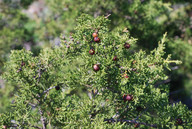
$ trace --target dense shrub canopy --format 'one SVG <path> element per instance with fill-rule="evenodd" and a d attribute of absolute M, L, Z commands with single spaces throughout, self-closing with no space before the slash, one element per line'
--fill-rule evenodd
<path fill-rule="evenodd" d="M 6 63 L 6 71 L 2 76 L 10 82 L 15 83 L 19 86 L 18 92 L 15 94 L 14 101 L 12 105 L 12 111 L 1 115 L 0 120 L 1 126 L 29 128 L 52 128 L 56 127 L 61 128 L 130 128 L 134 126 L 139 126 L 143 128 L 147 128 L 151 127 L 158 128 L 174 128 L 178 126 L 190 129 L 192 121 L 192 114 L 185 105 L 179 103 L 171 105 L 168 100 L 169 90 L 168 86 L 159 82 L 168 78 L 164 71 L 169 68 L 169 63 L 179 63 L 181 62 L 172 60 L 170 55 L 164 58 L 165 40 L 165 34 L 157 48 L 152 51 L 148 54 L 144 51 L 135 49 L 137 40 L 131 37 L 128 31 L 123 28 L 119 28 L 114 32 L 110 32 L 108 28 L 109 20 L 104 17 L 100 17 L 94 18 L 87 15 L 82 15 L 77 21 L 77 25 L 74 32 L 69 38 L 61 36 L 61 44 L 56 47 L 43 49 L 38 56 L 34 56 L 30 51 L 22 50 L 12 51 L 10 57 L 10 61 Z M 94 39 L 92 35 L 95 31 L 100 41 Z M 90 54 L 90 50 L 94 51 L 94 54 Z"/>
<path fill-rule="evenodd" d="M 192 20 L 191 22 L 192 7 L 190 1 L 174 1 L 152 0 L 120 0 L 116 1 L 112 0 L 106 0 L 102 2 L 98 0 L 74 0 L 76 1 L 68 0 L 63 1 L 57 0 L 39 0 L 39 3 L 27 0 L 15 1 L 10 0 L 8 1 L 3 1 L 1 5 L 2 21 L 1 23 L 6 23 L 7 25 L 2 24 L 1 38 L 0 42 L 1 46 L 0 51 L 1 55 L 0 60 L 2 64 L 10 49 L 19 49 L 24 46 L 30 46 L 34 54 L 38 55 L 40 49 L 36 46 L 52 46 L 54 42 L 58 43 L 60 32 L 69 36 L 69 32 L 74 32 L 75 19 L 83 13 L 89 14 L 95 17 L 110 14 L 112 15 L 108 18 L 112 21 L 109 25 L 111 31 L 116 31 L 117 26 L 123 26 L 127 28 L 132 36 L 138 39 L 137 45 L 137 49 L 144 49 L 149 52 L 159 45 L 157 43 L 165 32 L 168 32 L 168 36 L 169 42 L 165 50 L 167 54 L 172 54 L 174 59 L 180 59 L 183 63 L 180 67 L 179 71 L 175 72 L 174 76 L 171 76 L 172 86 L 175 90 L 175 84 L 181 83 L 181 88 L 188 89 L 187 92 L 190 96 L 191 82 L 190 83 L 191 75 L 191 67 L 192 63 L 190 59 L 192 58 L 191 33 Z M 176 49 L 182 45 L 181 49 Z M 187 47 L 187 51 L 183 48 Z M 28 13 L 32 10 L 32 13 Z M 6 13 L 3 11 L 7 10 Z"/>
<path fill-rule="evenodd" d="M 140 126 L 135 123 L 140 122 L 141 127 L 148 128 L 152 126 L 160 128 L 190 128 L 191 118 L 191 112 L 182 104 L 177 102 L 186 103 L 189 108 L 192 108 L 191 102 L 192 88 L 192 44 L 192 5 L 191 1 L 177 0 L 172 1 L 166 0 L 105 0 L 105 2 L 98 0 L 17 0 L 0 0 L 0 74 L 4 73 L 3 75 L 4 81 L 0 77 L 0 113 L 5 113 L 0 115 L 0 125 L 13 126 L 28 128 L 35 126 L 42 127 L 42 120 L 45 120 L 43 125 L 48 127 L 69 128 L 79 127 L 88 128 L 98 127 L 103 128 L 130 128 L 134 126 Z M 92 32 L 98 32 L 99 39 L 93 39 Z M 179 66 L 175 65 L 179 61 L 170 61 L 177 60 L 183 61 Z M 79 18 L 83 12 L 91 16 L 84 15 Z M 10 56 L 10 51 L 14 49 L 20 51 L 12 51 Z M 103 15 L 109 18 L 98 17 Z M 167 32 L 166 38 L 162 36 Z M 166 83 L 170 81 L 170 87 Z M 169 72 L 168 68 L 174 70 Z M 137 112 L 136 109 L 143 109 Z M 3 68 L 4 62 L 6 66 Z M 128 50 L 123 47 L 129 48 Z"/>

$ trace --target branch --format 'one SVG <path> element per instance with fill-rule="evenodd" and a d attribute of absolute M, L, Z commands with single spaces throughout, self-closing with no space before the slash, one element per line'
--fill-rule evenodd
<path fill-rule="evenodd" d="M 166 79 L 168 80 L 164 80 L 156 84 L 155 85 L 156 88 L 160 85 L 168 83 L 172 80 L 170 79 Z"/>
<path fill-rule="evenodd" d="M 30 125 L 30 126 L 35 128 L 42 129 L 41 127 Z"/>
<path fill-rule="evenodd" d="M 175 70 L 179 69 L 179 66 L 175 66 L 171 68 L 171 70 Z"/>
<path fill-rule="evenodd" d="M 28 126 L 32 127 L 39 129 L 43 129 L 40 127 L 29 124 L 24 123 L 26 124 L 24 125 L 30 125 Z M 15 124 L 10 126 L 5 126 L 8 128 L 13 127 L 17 128 L 19 126 L 17 124 L 13 123 L 11 124 Z M 6 129 L 6 128 L 5 127 L 5 129 Z"/>
<path fill-rule="evenodd" d="M 142 122 L 137 122 L 134 120 L 124 120 L 118 119 L 116 120 L 112 118 L 110 119 L 106 119 L 103 121 L 107 121 L 109 123 L 120 122 L 124 123 L 124 122 L 128 124 L 138 124 L 147 126 L 155 128 L 157 128 L 157 125 L 153 124 L 149 124 Z"/>
<path fill-rule="evenodd" d="M 37 104 L 28 103 L 31 107 L 35 108 L 37 105 Z"/>
<path fill-rule="evenodd" d="M 135 121 L 145 112 L 150 108 L 148 106 L 144 111 L 139 114 L 135 120 Z"/>
<path fill-rule="evenodd" d="M 180 92 L 184 91 L 184 89 L 178 89 L 180 90 L 173 91 L 169 93 L 169 95 L 178 94 Z"/>
<path fill-rule="evenodd" d="M 90 85 L 85 84 L 83 85 L 89 88 L 92 88 L 92 86 Z"/>
<path fill-rule="evenodd" d="M 38 81 L 36 82 L 39 82 L 42 74 L 41 69 L 42 68 L 39 68 L 38 73 Z"/>
<path fill-rule="evenodd" d="M 36 82 L 39 82 L 42 75 L 45 70 L 46 72 L 46 68 L 43 69 L 43 67 L 39 66 L 38 73 L 38 81 Z"/>
<path fill-rule="evenodd" d="M 40 94 L 42 95 L 39 96 L 41 96 L 46 93 L 50 90 L 56 87 L 57 86 L 55 86 L 48 88 L 47 90 L 43 91 L 44 92 Z"/>
<path fill-rule="evenodd" d="M 41 116 L 41 120 L 43 127 L 43 129 L 46 129 L 46 124 L 44 116 L 43 118 L 43 113 L 41 109 L 40 108 L 39 106 L 39 112 Z"/>

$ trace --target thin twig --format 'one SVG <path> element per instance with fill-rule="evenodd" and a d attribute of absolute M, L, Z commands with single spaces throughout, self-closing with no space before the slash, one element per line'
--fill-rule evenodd
<path fill-rule="evenodd" d="M 107 18 L 112 14 L 107 14 L 109 15 L 105 16 L 105 18 Z"/>
<path fill-rule="evenodd" d="M 149 108 L 148 106 L 144 111 L 139 114 L 135 120 L 135 121 L 140 117 L 141 117 L 143 113 L 147 111 Z"/>

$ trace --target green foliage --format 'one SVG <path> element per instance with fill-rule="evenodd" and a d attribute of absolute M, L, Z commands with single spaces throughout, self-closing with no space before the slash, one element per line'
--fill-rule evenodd
<path fill-rule="evenodd" d="M 55 22 L 59 25 L 61 23 L 60 29 L 64 28 L 66 30 L 64 32 L 68 34 L 69 31 L 73 31 L 73 27 L 75 23 L 75 19 L 82 13 L 90 14 L 95 17 L 105 15 L 112 14 L 108 17 L 112 21 L 109 25 L 111 31 L 116 31 L 116 27 L 122 26 L 127 28 L 132 36 L 135 38 L 138 38 L 137 47 L 139 49 L 141 48 L 146 50 L 148 53 L 156 47 L 158 46 L 157 42 L 161 39 L 163 34 L 166 32 L 169 32 L 167 38 L 171 41 L 167 46 L 166 53 L 171 54 L 178 59 L 184 62 L 180 67 L 180 72 L 176 72 L 171 78 L 172 82 L 172 89 L 177 89 L 173 82 L 176 81 L 181 84 L 181 88 L 190 89 L 185 91 L 190 95 L 191 88 L 188 87 L 191 76 L 185 77 L 185 74 L 191 74 L 192 67 L 191 66 L 190 59 L 184 60 L 188 57 L 191 57 L 191 53 L 185 51 L 182 47 L 188 46 L 188 49 L 192 49 L 191 43 L 192 43 L 191 35 L 192 33 L 191 27 L 192 5 L 190 1 L 182 1 L 148 0 L 117 0 L 119 1 L 111 0 L 105 0 L 105 3 L 98 0 L 83 0 L 85 1 L 79 0 L 74 1 L 68 0 L 63 1 L 55 0 L 46 0 L 48 8 L 52 10 L 52 14 L 50 18 L 52 19 L 56 16 Z M 179 49 L 172 49 L 177 47 L 179 41 L 183 42 L 186 45 L 178 47 L 183 51 L 176 51 Z M 180 76 L 182 72 L 182 78 L 186 78 L 186 84 L 181 81 Z M 185 53 L 185 57 L 184 57 L 179 54 L 180 52 Z M 63 27 L 63 24 L 68 25 Z"/>
<path fill-rule="evenodd" d="M 192 127 L 192 112 L 188 110 L 186 106 L 180 103 L 172 105 L 168 102 L 169 87 L 163 84 L 157 85 L 158 82 L 167 79 L 164 69 L 169 69 L 169 64 L 174 63 L 178 64 L 182 62 L 172 60 L 170 55 L 164 58 L 165 54 L 165 34 L 157 48 L 152 51 L 148 54 L 144 51 L 135 49 L 137 40 L 130 36 L 129 32 L 125 31 L 120 28 L 115 31 L 109 31 L 108 25 L 110 21 L 104 17 L 94 18 L 88 15 L 83 15 L 77 19 L 77 25 L 74 32 L 70 38 L 61 39 L 61 43 L 59 47 L 49 48 L 43 49 L 38 56 L 33 56 L 32 52 L 24 50 L 16 50 L 11 52 L 10 59 L 5 65 L 6 72 L 2 75 L 9 83 L 15 83 L 20 87 L 16 93 L 10 113 L 1 114 L 0 121 L 1 126 L 24 128 L 70 128 L 131 128 L 138 122 L 141 128 L 147 128 L 151 127 L 158 128 L 176 128 L 180 126 L 184 128 L 188 128 Z M 92 32 L 98 32 L 100 43 L 93 42 Z M 93 70 L 93 64 L 98 64 L 100 69 L 96 71 Z M 132 99 L 128 101 L 122 96 L 131 95 Z M 89 49 L 95 49 L 95 54 L 89 55 Z M 178 119 L 182 119 L 183 123 L 180 125 L 177 124 Z M 129 49 L 125 48 L 125 43 L 131 44 Z M 118 56 L 118 61 L 113 61 L 114 56 Z"/>

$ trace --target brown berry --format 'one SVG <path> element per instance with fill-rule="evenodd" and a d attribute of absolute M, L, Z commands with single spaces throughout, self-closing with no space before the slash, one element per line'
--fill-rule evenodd
<path fill-rule="evenodd" d="M 95 71 L 99 71 L 100 68 L 98 64 L 94 64 L 96 65 L 93 65 L 93 70 Z"/>
<path fill-rule="evenodd" d="M 140 124 L 139 123 L 135 123 L 134 127 L 136 128 L 140 127 Z"/>
<path fill-rule="evenodd" d="M 123 76 L 124 78 L 128 78 L 130 77 L 126 74 L 124 74 Z"/>
<path fill-rule="evenodd" d="M 23 62 L 22 61 L 21 66 L 24 66 L 25 64 L 25 62 Z"/>
<path fill-rule="evenodd" d="M 95 31 L 92 35 L 94 38 L 97 37 L 98 37 L 98 35 Z"/>
<path fill-rule="evenodd" d="M 55 88 L 56 90 L 60 90 L 60 86 L 56 86 Z"/>
<path fill-rule="evenodd" d="M 136 60 L 135 60 L 131 63 L 134 64 L 136 63 Z"/>
<path fill-rule="evenodd" d="M 94 49 L 90 49 L 92 50 L 89 50 L 89 54 L 91 55 L 95 54 L 95 53 Z"/>
<path fill-rule="evenodd" d="M 126 74 L 125 78 L 129 78 L 128 74 L 127 76 Z"/>
<path fill-rule="evenodd" d="M 182 119 L 180 118 L 178 118 L 177 117 L 176 122 L 178 125 L 182 125 L 183 123 Z"/>
<path fill-rule="evenodd" d="M 127 95 L 126 98 L 127 101 L 132 101 L 133 99 L 132 95 Z"/>
<path fill-rule="evenodd" d="M 113 61 L 118 61 L 118 60 L 117 56 L 114 56 Z"/>
<path fill-rule="evenodd" d="M 128 95 L 130 94 L 126 95 L 123 95 L 123 98 L 124 102 L 127 101 L 132 101 L 133 99 L 132 95 Z"/>
<path fill-rule="evenodd" d="M 129 49 L 130 48 L 130 44 L 126 43 L 124 44 L 124 48 Z"/>
<path fill-rule="evenodd" d="M 100 39 L 98 37 L 94 37 L 94 41 L 96 42 L 100 42 Z"/>
<path fill-rule="evenodd" d="M 22 70 L 21 66 L 17 71 L 18 72 L 22 71 Z"/>
<path fill-rule="evenodd" d="M 7 126 L 5 125 L 3 125 L 3 129 L 7 129 Z"/>

